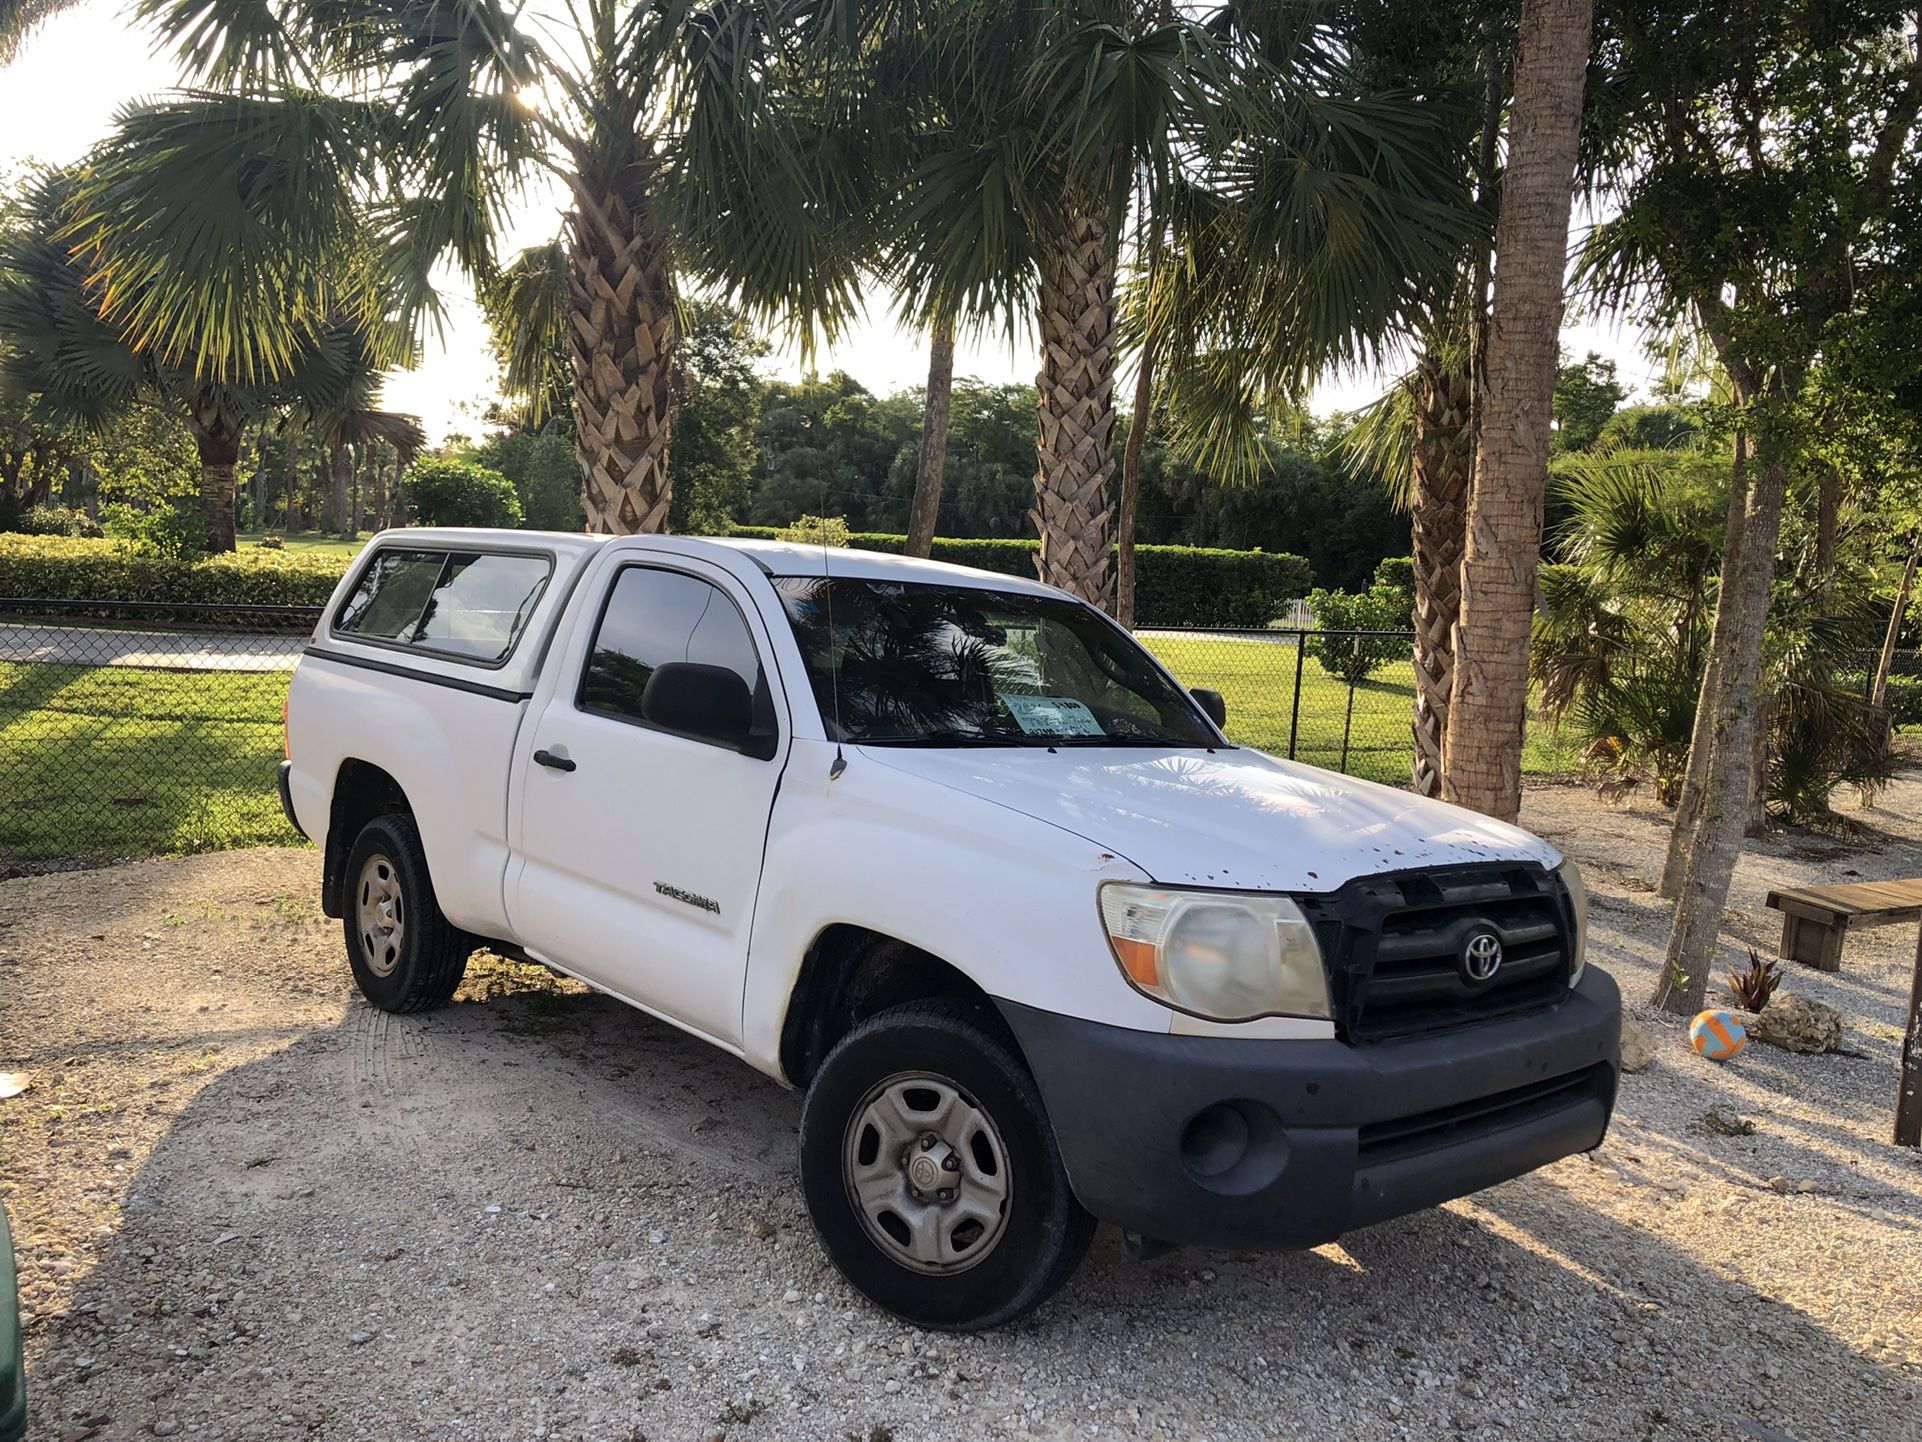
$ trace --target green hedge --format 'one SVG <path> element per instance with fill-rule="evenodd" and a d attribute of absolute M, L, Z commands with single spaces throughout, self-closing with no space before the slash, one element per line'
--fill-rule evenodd
<path fill-rule="evenodd" d="M 319 605 L 325 602 L 348 562 L 339 556 L 304 555 L 249 546 L 238 552 L 185 563 L 132 553 L 110 541 L 0 534 L 0 596 L 212 604 Z M 1277 618 L 1286 602 L 1304 596 L 1313 584 L 1308 562 L 1293 554 L 1145 545 L 1137 550 L 1137 615 L 1144 624 L 1257 627 Z M 1037 543 L 1026 539 L 936 539 L 934 559 L 1032 579 Z M 853 548 L 900 553 L 905 539 L 897 535 L 857 533 L 849 537 Z M 774 538 L 771 528 L 738 528 L 735 535 Z"/>
<path fill-rule="evenodd" d="M 112 541 L 0 534 L 0 597 L 159 602 L 186 604 L 316 605 L 325 603 L 348 563 L 342 556 L 309 556 L 251 547 L 232 553 L 187 562 L 132 552 Z"/>
<path fill-rule="evenodd" d="M 1288 601 L 1304 597 L 1314 584 L 1309 563 L 1299 555 L 1149 544 L 1137 548 L 1136 613 L 1140 623 L 1169 626 L 1262 626 L 1279 617 Z M 934 539 L 932 553 L 934 559 L 1034 580 L 1037 541 L 1021 539 Z M 880 533 L 852 533 L 850 548 L 899 554 L 905 543 L 904 536 Z M 744 538 L 777 539 L 774 528 L 738 527 L 731 534 Z"/>
<path fill-rule="evenodd" d="M 1888 677 L 1887 703 L 1892 727 L 1897 730 L 1922 727 L 1922 677 L 1897 673 Z M 1837 687 L 1857 697 L 1866 697 L 1869 690 L 1869 677 L 1865 671 L 1839 673 L 1834 680 Z"/>

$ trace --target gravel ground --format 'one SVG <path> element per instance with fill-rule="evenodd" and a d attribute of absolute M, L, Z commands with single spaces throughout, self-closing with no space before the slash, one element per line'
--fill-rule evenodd
<path fill-rule="evenodd" d="M 417 1019 L 375 1013 L 354 997 L 335 926 L 317 915 L 315 853 L 269 849 L 0 883 L 0 1070 L 31 1073 L 30 1090 L 0 1104 L 0 1182 L 20 1253 L 34 1437 L 648 1439 L 1230 1438 L 1922 1439 L 1922 1159 L 1888 1145 L 1914 929 L 1857 935 L 1836 978 L 1795 969 L 1788 985 L 1843 1008 L 1851 1055 L 1803 1059 L 1756 1045 L 1725 1068 L 1694 1058 L 1676 1021 L 1637 1005 L 1658 1060 L 1625 1081 L 1615 1130 L 1599 1153 L 1307 1254 L 1184 1254 L 1133 1264 L 1104 1229 L 1083 1272 L 1050 1307 L 1004 1333 L 960 1339 L 911 1332 L 864 1307 L 819 1254 L 799 1201 L 793 1158 L 799 1099 L 698 1042 L 529 968 L 478 958 L 454 1007 Z M 1665 833 L 1660 813 L 1547 788 L 1529 793 L 1526 820 L 1583 860 L 1595 899 L 1592 953 L 1637 1001 L 1649 992 L 1666 925 L 1652 890 Z M 1771 881 L 1922 875 L 1922 778 L 1892 787 L 1849 843 L 1796 836 L 1756 844 L 1737 873 L 1726 939 L 1769 949 L 1776 919 L 1760 903 Z M 1756 1130 L 1731 1137 L 1702 1122 L 1711 1108 Z"/>

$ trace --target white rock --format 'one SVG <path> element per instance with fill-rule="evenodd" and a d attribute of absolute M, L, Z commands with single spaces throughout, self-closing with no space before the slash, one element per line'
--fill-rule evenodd
<path fill-rule="evenodd" d="M 1647 1035 L 1640 1025 L 1624 1013 L 1621 1025 L 1621 1058 L 1622 1070 L 1626 1072 L 1641 1072 L 1653 1061 L 1653 1048 Z"/>

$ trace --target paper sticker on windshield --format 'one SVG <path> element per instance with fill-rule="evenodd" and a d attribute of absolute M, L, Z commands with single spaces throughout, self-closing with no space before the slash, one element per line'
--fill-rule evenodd
<path fill-rule="evenodd" d="M 1074 698 L 1002 693 L 999 697 L 1023 732 L 1035 735 L 1068 736 L 1101 736 L 1106 734 L 1097 719 L 1085 704 Z"/>

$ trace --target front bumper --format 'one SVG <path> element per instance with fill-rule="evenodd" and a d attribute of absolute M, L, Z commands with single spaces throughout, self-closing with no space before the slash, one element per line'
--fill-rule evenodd
<path fill-rule="evenodd" d="M 296 832 L 305 838 L 307 834 L 301 825 L 293 804 L 290 787 L 291 761 L 285 760 L 277 765 L 276 780 L 278 794 L 285 816 Z"/>
<path fill-rule="evenodd" d="M 1600 1144 L 1612 1113 L 1619 1070 L 1620 998 L 1613 980 L 1590 965 L 1578 986 L 1554 1006 L 1428 1035 L 1357 1046 L 1334 1040 L 1243 1040 L 1140 1032 L 1000 1001 L 1040 1086 L 1075 1193 L 1096 1217 L 1158 1242 L 1226 1248 L 1307 1248 L 1333 1241 L 1345 1232 L 1460 1197 Z"/>

